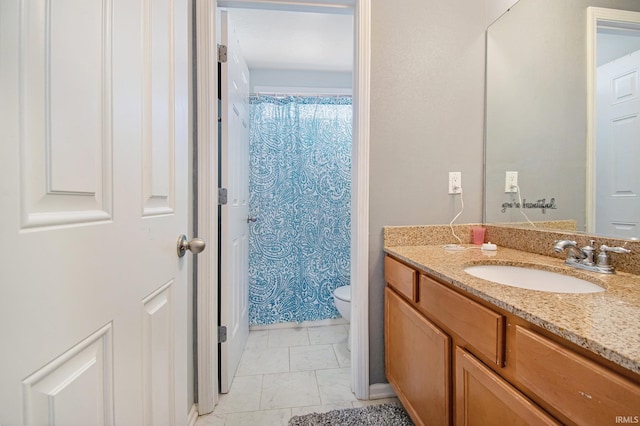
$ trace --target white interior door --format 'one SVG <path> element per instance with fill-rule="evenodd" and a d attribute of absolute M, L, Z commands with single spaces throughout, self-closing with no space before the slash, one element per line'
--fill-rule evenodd
<path fill-rule="evenodd" d="M 221 344 L 220 358 L 221 368 L 220 390 L 223 394 L 229 391 L 249 333 L 248 320 L 248 268 L 249 212 L 248 207 L 249 185 L 248 178 L 249 156 L 249 72 L 227 12 L 221 10 L 221 44 L 227 47 L 227 61 L 221 64 L 221 115 L 222 119 L 221 158 L 221 187 L 228 189 L 228 203 L 221 208 L 221 282 L 220 307 L 221 325 L 227 327 L 227 341 Z"/>
<path fill-rule="evenodd" d="M 640 159 L 640 95 L 639 91 L 640 77 L 640 50 L 599 67 L 597 73 L 597 82 L 596 183 L 596 232 L 625 238 L 640 237 L 640 172 L 637 164 Z"/>
<path fill-rule="evenodd" d="M 1 0 L 0 5 L 0 169 L 0 238 L 1 278 L 0 315 L 2 351 L 0 366 L 0 423 L 4 425 L 183 425 L 187 418 L 187 258 L 176 257 L 176 236 L 187 232 L 188 216 L 188 2 L 184 0 L 41 0 Z"/>

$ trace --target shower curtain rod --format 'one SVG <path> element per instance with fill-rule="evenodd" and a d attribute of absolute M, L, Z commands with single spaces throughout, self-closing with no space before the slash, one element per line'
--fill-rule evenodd
<path fill-rule="evenodd" d="M 338 98 L 343 97 L 352 97 L 351 94 L 325 93 L 299 93 L 277 92 L 273 92 L 259 91 L 261 92 L 250 93 L 249 97 L 270 96 L 278 98 L 295 97 L 334 97 Z"/>

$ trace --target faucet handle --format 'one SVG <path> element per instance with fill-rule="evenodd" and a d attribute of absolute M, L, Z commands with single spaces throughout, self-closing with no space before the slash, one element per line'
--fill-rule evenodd
<path fill-rule="evenodd" d="M 612 252 L 616 253 L 625 254 L 631 253 L 631 250 L 623 248 L 624 247 L 610 247 L 605 245 L 601 245 L 600 247 L 600 251 L 605 252 Z"/>
<path fill-rule="evenodd" d="M 614 270 L 610 263 L 608 252 L 620 253 L 622 254 L 627 253 L 631 253 L 631 251 L 622 247 L 611 247 L 604 245 L 599 246 L 600 252 L 598 256 L 597 265 L 603 272 L 609 273 L 613 273 Z"/>

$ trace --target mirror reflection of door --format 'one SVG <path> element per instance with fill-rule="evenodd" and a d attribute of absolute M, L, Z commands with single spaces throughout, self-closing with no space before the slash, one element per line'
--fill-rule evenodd
<path fill-rule="evenodd" d="M 620 23 L 599 23 L 597 33 L 597 73 L 595 168 L 597 178 L 595 188 L 595 233 L 627 238 L 640 238 L 640 174 L 637 163 L 640 158 L 640 94 L 640 24 Z"/>

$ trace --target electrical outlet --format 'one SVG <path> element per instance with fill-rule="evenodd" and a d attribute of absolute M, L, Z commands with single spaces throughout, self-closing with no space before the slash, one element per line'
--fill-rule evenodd
<path fill-rule="evenodd" d="M 451 194 L 457 194 L 462 192 L 461 181 L 461 172 L 449 172 L 449 178 L 448 193 Z"/>
<path fill-rule="evenodd" d="M 518 172 L 516 171 L 506 171 L 505 184 L 505 193 L 516 193 L 517 191 L 518 179 Z"/>

